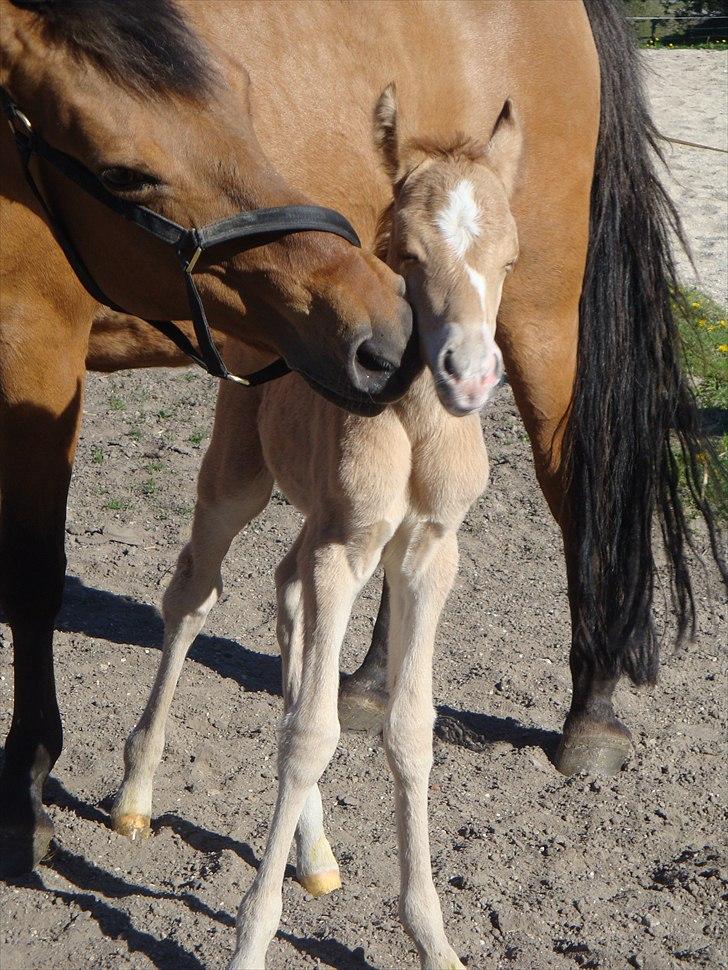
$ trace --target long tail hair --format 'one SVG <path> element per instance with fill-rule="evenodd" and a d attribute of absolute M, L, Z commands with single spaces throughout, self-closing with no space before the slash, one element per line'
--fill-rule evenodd
<path fill-rule="evenodd" d="M 692 543 L 683 497 L 687 491 L 706 524 L 713 554 L 724 581 L 728 578 L 717 521 L 725 509 L 726 481 L 712 449 L 702 436 L 696 400 L 684 366 L 682 346 L 674 313 L 677 290 L 670 234 L 682 240 L 679 217 L 657 175 L 658 135 L 645 104 L 639 51 L 618 0 L 585 0 L 601 67 L 601 116 L 591 200 L 589 251 L 581 300 L 577 376 L 564 441 L 568 528 L 577 553 L 572 567 L 574 650 L 595 669 L 609 678 L 625 673 L 637 684 L 656 681 L 660 648 L 651 617 L 656 568 L 652 534 L 656 519 L 666 548 L 678 642 L 695 630 L 695 605 L 687 552 Z M 705 478 L 716 484 L 717 503 L 705 497 Z"/>

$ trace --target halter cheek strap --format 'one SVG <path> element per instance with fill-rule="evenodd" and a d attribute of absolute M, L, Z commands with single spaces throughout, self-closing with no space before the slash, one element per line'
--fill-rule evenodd
<path fill-rule="evenodd" d="M 99 202 L 171 247 L 175 250 L 184 279 L 197 348 L 175 323 L 163 320 L 145 320 L 168 338 L 186 355 L 213 376 L 249 386 L 256 386 L 288 373 L 291 369 L 282 358 L 251 374 L 244 376 L 232 374 L 227 368 L 214 342 L 201 298 L 192 274 L 201 255 L 206 251 L 224 243 L 240 242 L 239 250 L 244 251 L 272 242 L 286 235 L 306 231 L 328 232 L 339 236 L 358 247 L 362 245 L 354 229 L 345 217 L 334 210 L 312 205 L 274 207 L 243 212 L 200 228 L 185 228 L 146 207 L 118 197 L 107 190 L 93 173 L 74 158 L 50 145 L 34 131 L 29 120 L 17 107 L 6 90 L 0 87 L 0 100 L 11 127 L 25 177 L 71 267 L 82 284 L 94 299 L 118 312 L 127 313 L 105 295 L 92 276 L 64 226 L 45 200 L 30 169 L 32 155 L 37 155 Z"/>

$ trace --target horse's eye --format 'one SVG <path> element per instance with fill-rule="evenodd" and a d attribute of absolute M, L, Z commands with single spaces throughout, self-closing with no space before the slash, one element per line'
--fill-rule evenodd
<path fill-rule="evenodd" d="M 516 260 L 515 259 L 506 264 L 505 269 L 506 273 L 511 273 L 513 270 L 516 264 Z"/>
<path fill-rule="evenodd" d="M 133 192 L 156 184 L 156 179 L 147 173 L 125 167 L 115 166 L 102 171 L 100 177 L 105 187 L 114 192 Z"/>
<path fill-rule="evenodd" d="M 410 252 L 405 252 L 401 257 L 401 263 L 407 263 L 411 265 L 417 264 L 421 262 L 420 258 L 417 254 Z"/>

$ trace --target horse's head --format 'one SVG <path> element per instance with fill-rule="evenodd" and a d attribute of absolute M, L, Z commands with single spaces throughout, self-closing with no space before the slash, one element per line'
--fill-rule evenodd
<path fill-rule="evenodd" d="M 375 109 L 375 137 L 385 168 L 393 183 L 394 200 L 384 228 L 389 233 L 387 262 L 404 276 L 426 361 L 434 376 L 439 398 L 450 412 L 459 416 L 483 407 L 503 374 L 502 354 L 495 342 L 496 320 L 505 278 L 518 257 L 517 229 L 509 204 L 521 152 L 521 130 L 510 100 L 505 103 L 487 144 L 459 136 L 447 144 L 423 141 L 399 142 L 394 85 L 389 85 L 380 98 Z"/>
<path fill-rule="evenodd" d="M 145 206 L 185 227 L 200 227 L 244 210 L 315 203 L 291 187 L 276 169 L 258 142 L 250 117 L 247 74 L 206 31 L 205 4 L 178 4 L 171 0 L 0 0 L 0 82 L 45 141 L 85 165 L 113 195 Z M 260 348 L 279 353 L 323 392 L 332 392 L 343 406 L 366 409 L 404 392 L 418 361 L 409 364 L 412 321 L 401 278 L 377 259 L 330 233 L 308 231 L 282 237 L 244 253 L 232 242 L 204 252 L 194 270 L 212 325 Z M 173 250 L 91 197 L 46 162 L 35 159 L 31 166 L 43 193 L 103 293 L 129 313 L 150 319 L 188 319 L 189 311 L 180 265 Z M 30 199 L 6 130 L 3 134 L 3 191 L 19 201 Z"/>

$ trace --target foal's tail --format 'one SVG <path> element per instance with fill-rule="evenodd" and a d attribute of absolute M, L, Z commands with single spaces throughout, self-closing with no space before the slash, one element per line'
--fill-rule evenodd
<path fill-rule="evenodd" d="M 701 433 L 696 400 L 682 361 L 682 347 L 672 305 L 678 293 L 669 237 L 674 231 L 682 242 L 679 218 L 654 169 L 658 135 L 645 105 L 638 48 L 617 0 L 585 0 L 601 66 L 601 116 L 591 200 L 589 252 L 581 301 L 577 378 L 564 443 L 569 517 L 578 552 L 575 582 L 574 650 L 607 677 L 627 673 L 636 684 L 656 681 L 660 647 L 650 618 L 656 569 L 652 537 L 654 519 L 659 523 L 667 555 L 678 642 L 695 630 L 695 605 L 687 554 L 692 542 L 683 501 L 687 491 L 707 526 L 712 552 L 724 579 L 728 578 L 716 519 L 725 507 L 726 477 Z M 705 480 L 717 485 L 713 511 L 706 495 Z"/>

